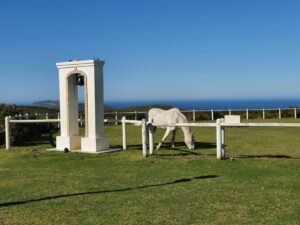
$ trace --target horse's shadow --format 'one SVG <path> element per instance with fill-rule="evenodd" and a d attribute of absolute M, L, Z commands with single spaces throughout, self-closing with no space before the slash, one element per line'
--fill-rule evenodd
<path fill-rule="evenodd" d="M 194 150 L 198 150 L 209 149 L 216 148 L 216 144 L 215 143 L 203 142 L 194 142 L 195 146 Z M 178 150 L 186 149 L 187 149 L 187 148 L 184 142 L 176 142 L 174 143 L 175 145 L 175 150 L 180 149 Z M 171 143 L 166 143 L 162 145 L 162 149 L 172 149 L 171 147 Z"/>
<path fill-rule="evenodd" d="M 164 150 L 182 150 L 187 149 L 187 148 L 184 142 L 175 142 L 175 149 L 171 148 L 171 143 L 165 142 L 167 143 L 163 143 L 161 149 Z M 195 142 L 195 149 L 193 150 L 199 150 L 216 148 L 216 144 L 212 143 L 204 142 Z M 140 150 L 142 145 L 140 144 L 129 144 L 126 146 L 130 149 L 136 150 Z M 112 148 L 122 148 L 122 145 L 113 145 Z M 157 144 L 158 143 L 155 143 L 155 147 Z"/>

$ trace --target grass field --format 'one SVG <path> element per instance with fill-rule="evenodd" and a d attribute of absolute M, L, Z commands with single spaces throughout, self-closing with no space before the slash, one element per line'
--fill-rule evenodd
<path fill-rule="evenodd" d="M 215 157 L 215 128 L 194 128 L 197 144 L 195 150 L 191 151 L 186 149 L 182 142 L 181 132 L 178 132 L 177 150 L 168 150 L 168 143 L 154 156 L 143 158 L 141 151 L 140 127 L 128 126 L 128 150 L 115 153 L 95 155 L 74 153 L 49 152 L 45 149 L 53 147 L 47 142 L 28 147 L 15 147 L 9 152 L 0 147 L 0 224 L 139 224 L 274 224 L 300 224 L 300 128 L 227 128 L 226 139 L 228 159 L 220 161 Z M 105 130 L 112 147 L 121 147 L 121 126 L 106 126 Z M 268 122 L 300 122 L 292 120 L 268 120 Z M 157 141 L 164 134 L 160 131 L 156 136 Z"/>

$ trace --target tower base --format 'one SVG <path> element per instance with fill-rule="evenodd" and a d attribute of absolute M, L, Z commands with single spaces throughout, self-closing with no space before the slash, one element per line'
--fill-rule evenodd
<path fill-rule="evenodd" d="M 56 150 L 59 151 L 64 151 L 65 147 L 66 148 L 69 150 L 80 149 L 81 145 L 81 137 L 79 136 L 73 136 L 67 137 L 61 136 L 57 136 L 56 139 Z"/>
<path fill-rule="evenodd" d="M 81 152 L 92 153 L 108 152 L 109 150 L 109 148 L 108 139 L 104 137 L 100 137 L 96 138 L 82 138 L 81 141 Z"/>

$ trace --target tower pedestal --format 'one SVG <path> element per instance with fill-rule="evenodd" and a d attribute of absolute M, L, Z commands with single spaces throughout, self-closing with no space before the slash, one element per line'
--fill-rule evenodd
<path fill-rule="evenodd" d="M 82 138 L 81 141 L 81 151 L 83 152 L 96 153 L 105 152 L 109 151 L 109 146 L 108 139 L 104 137 L 99 137 L 97 138 Z"/>
<path fill-rule="evenodd" d="M 68 136 L 70 137 L 57 136 L 56 139 L 56 150 L 59 151 L 64 151 L 65 147 L 66 148 L 71 151 L 72 150 L 76 149 L 80 149 L 81 147 L 81 137 L 79 136 Z"/>

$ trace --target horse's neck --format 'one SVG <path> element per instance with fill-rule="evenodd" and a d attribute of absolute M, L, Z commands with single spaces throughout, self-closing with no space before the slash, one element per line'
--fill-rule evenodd
<path fill-rule="evenodd" d="M 185 137 L 188 136 L 189 136 L 191 135 L 191 131 L 190 127 L 181 127 L 181 128 L 183 132 Z M 187 123 L 188 121 L 186 117 L 181 113 L 180 114 L 178 117 L 179 123 Z"/>
<path fill-rule="evenodd" d="M 188 122 L 186 117 L 185 116 L 185 115 L 180 112 L 178 112 L 177 115 L 177 119 L 179 123 L 187 123 Z"/>
<path fill-rule="evenodd" d="M 190 127 L 181 127 L 182 130 L 185 137 L 188 136 L 192 135 L 191 134 L 190 129 Z"/>

